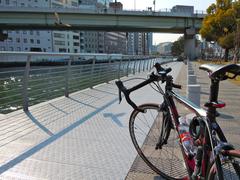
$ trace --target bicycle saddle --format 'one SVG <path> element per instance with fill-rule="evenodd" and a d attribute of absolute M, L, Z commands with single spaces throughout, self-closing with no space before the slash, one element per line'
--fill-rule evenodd
<path fill-rule="evenodd" d="M 207 71 L 209 73 L 209 77 L 212 79 L 220 80 L 224 80 L 228 78 L 231 78 L 225 74 L 227 73 L 231 73 L 235 76 L 240 75 L 240 65 L 234 64 L 222 65 L 208 64 L 204 64 L 200 66 L 199 69 Z"/>

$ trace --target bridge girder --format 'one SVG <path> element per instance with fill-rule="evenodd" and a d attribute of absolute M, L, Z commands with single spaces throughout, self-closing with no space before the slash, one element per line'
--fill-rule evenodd
<path fill-rule="evenodd" d="M 184 33 L 186 28 L 194 27 L 197 31 L 200 29 L 203 17 L 194 16 L 172 16 L 151 14 L 149 15 L 141 15 L 122 13 L 88 13 L 65 11 L 57 11 L 61 22 L 59 24 L 56 20 L 55 11 L 52 10 L 38 11 L 17 10 L 13 11 L 6 10 L 4 11 L 0 11 L 0 30 L 30 30 L 34 29 L 43 30 L 79 30 L 102 31 L 111 31 L 134 32 L 155 32 L 178 33 Z"/>

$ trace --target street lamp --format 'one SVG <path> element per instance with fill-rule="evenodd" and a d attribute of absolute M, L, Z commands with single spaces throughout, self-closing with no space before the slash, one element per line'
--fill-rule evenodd
<path fill-rule="evenodd" d="M 115 0 L 114 6 L 114 10 L 116 14 L 117 4 L 117 0 Z"/>

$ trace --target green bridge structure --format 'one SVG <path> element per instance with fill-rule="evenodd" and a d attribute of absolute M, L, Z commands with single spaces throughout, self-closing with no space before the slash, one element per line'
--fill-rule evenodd
<path fill-rule="evenodd" d="M 167 10 L 158 12 L 148 11 L 136 11 L 114 10 L 109 9 L 101 10 L 103 9 L 98 10 L 71 8 L 60 9 L 58 8 L 28 8 L 24 7 L 20 8 L 12 7 L 0 7 L 0 30 L 27 30 L 31 29 L 46 30 L 83 30 L 106 31 L 133 32 L 150 32 L 173 33 L 180 33 L 184 34 L 185 40 L 185 55 L 192 59 L 196 58 L 195 41 L 195 34 L 197 34 L 202 25 L 202 21 L 205 15 L 204 13 L 199 11 L 191 12 L 175 12 Z"/>

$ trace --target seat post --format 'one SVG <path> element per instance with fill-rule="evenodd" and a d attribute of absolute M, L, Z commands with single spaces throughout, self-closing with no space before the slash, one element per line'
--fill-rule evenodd
<path fill-rule="evenodd" d="M 210 92 L 209 98 L 209 102 L 218 102 L 219 85 L 220 80 L 219 82 L 219 80 L 211 79 Z M 207 115 L 209 119 L 214 120 L 216 119 L 216 107 L 208 107 Z"/>

